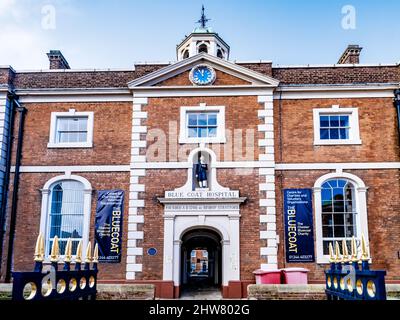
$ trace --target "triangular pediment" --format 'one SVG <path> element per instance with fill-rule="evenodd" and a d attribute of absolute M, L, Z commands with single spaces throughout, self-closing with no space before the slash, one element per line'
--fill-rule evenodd
<path fill-rule="evenodd" d="M 260 86 L 277 87 L 280 82 L 273 78 L 249 69 L 236 64 L 210 55 L 205 53 L 201 53 L 197 55 L 167 66 L 156 71 L 136 79 L 128 83 L 129 88 L 146 87 L 186 87 L 193 86 L 189 79 L 190 70 L 195 66 L 201 64 L 206 64 L 212 67 L 215 71 L 217 75 L 216 80 L 212 86 L 216 87 L 221 86 Z"/>

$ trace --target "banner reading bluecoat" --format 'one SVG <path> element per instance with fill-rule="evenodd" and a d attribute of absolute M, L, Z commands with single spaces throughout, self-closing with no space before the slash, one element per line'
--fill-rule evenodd
<path fill-rule="evenodd" d="M 98 197 L 95 222 L 95 240 L 98 244 L 99 254 L 99 262 L 117 263 L 121 262 L 121 252 L 122 230 L 124 199 L 124 190 L 104 190 L 102 191 L 98 191 Z"/>
<path fill-rule="evenodd" d="M 313 224 L 312 193 L 311 189 L 284 189 L 284 208 L 286 255 L 286 261 L 295 263 L 298 262 L 314 262 L 314 245 Z"/>

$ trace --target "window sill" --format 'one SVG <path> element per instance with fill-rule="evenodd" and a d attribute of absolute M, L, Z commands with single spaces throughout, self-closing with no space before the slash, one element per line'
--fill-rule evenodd
<path fill-rule="evenodd" d="M 327 145 L 325 146 L 340 145 L 361 145 L 363 141 L 359 140 L 315 140 L 314 143 L 315 146 L 322 146 Z"/>
<path fill-rule="evenodd" d="M 82 143 L 52 143 L 50 141 L 47 145 L 47 148 L 92 148 L 93 146 L 94 145 L 90 142 Z"/>

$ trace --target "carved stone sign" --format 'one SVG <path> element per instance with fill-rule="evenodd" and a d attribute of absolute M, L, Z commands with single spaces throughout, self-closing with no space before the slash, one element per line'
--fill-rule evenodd
<path fill-rule="evenodd" d="M 202 211 L 200 212 L 207 211 L 235 211 L 239 210 L 239 204 L 166 204 L 165 207 L 165 211 L 168 212 L 173 211 L 173 212 Z"/>
<path fill-rule="evenodd" d="M 165 198 L 172 199 L 230 199 L 239 198 L 239 191 L 216 191 L 200 190 L 197 190 L 193 191 L 166 191 L 165 194 Z"/>

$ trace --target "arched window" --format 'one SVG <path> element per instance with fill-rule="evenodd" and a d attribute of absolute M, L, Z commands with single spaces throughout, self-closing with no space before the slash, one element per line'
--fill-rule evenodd
<path fill-rule="evenodd" d="M 224 54 L 222 50 L 220 49 L 218 49 L 217 53 L 217 57 L 223 59 L 224 58 Z"/>
<path fill-rule="evenodd" d="M 88 241 L 90 217 L 91 188 L 90 183 L 84 178 L 77 176 L 59 176 L 48 181 L 42 191 L 42 206 L 41 231 L 45 237 L 46 256 L 50 255 L 53 240 L 56 235 L 59 239 L 60 253 L 64 254 L 66 242 L 70 237 L 72 241 L 72 252 L 75 254 L 77 246 L 82 239 L 85 247 Z"/>
<path fill-rule="evenodd" d="M 337 240 L 341 246 L 343 238 L 347 241 L 349 249 L 352 236 L 360 239 L 362 233 L 368 240 L 368 226 L 367 217 L 366 194 L 367 189 L 361 179 L 353 175 L 347 173 L 327 174 L 316 181 L 314 191 L 316 231 L 317 262 L 321 263 L 328 262 L 329 248 L 329 243 L 335 243 Z"/>
<path fill-rule="evenodd" d="M 185 59 L 189 58 L 189 51 L 187 50 L 185 50 L 183 54 L 183 59 Z"/>
<path fill-rule="evenodd" d="M 198 53 L 202 53 L 203 52 L 208 53 L 208 48 L 206 44 L 201 44 L 198 48 Z"/>
<path fill-rule="evenodd" d="M 346 238 L 350 245 L 350 240 L 353 236 L 357 236 L 357 229 L 355 196 L 355 192 L 353 184 L 349 180 L 339 179 L 333 179 L 325 182 L 322 186 L 321 194 L 322 206 L 322 222 L 323 244 L 323 251 L 324 255 L 329 254 L 329 243 L 336 241 L 340 242 Z"/>

